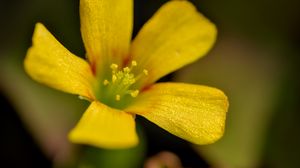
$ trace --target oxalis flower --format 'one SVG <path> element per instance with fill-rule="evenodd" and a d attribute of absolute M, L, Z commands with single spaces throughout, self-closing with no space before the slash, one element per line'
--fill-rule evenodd
<path fill-rule="evenodd" d="M 55 38 L 41 23 L 37 23 L 33 36 L 33 45 L 28 51 L 25 60 L 25 70 L 35 80 L 62 91 L 79 95 L 91 103 L 76 126 L 69 134 L 69 138 L 72 142 L 91 145 L 104 148 L 125 148 L 137 145 L 138 139 L 135 128 L 135 115 L 140 115 L 175 135 L 196 144 L 207 144 L 212 143 L 221 137 L 224 131 L 224 126 L 228 104 L 227 98 L 222 91 L 211 87 L 180 83 L 153 83 L 163 76 L 180 68 L 196 60 L 207 53 L 214 43 L 216 36 L 216 29 L 213 23 L 200 14 L 189 1 L 170 1 L 163 5 L 143 27 L 131 43 L 131 36 L 133 24 L 133 0 L 80 0 L 80 9 L 81 32 L 86 51 L 87 61 L 74 55 L 60 44 Z"/>

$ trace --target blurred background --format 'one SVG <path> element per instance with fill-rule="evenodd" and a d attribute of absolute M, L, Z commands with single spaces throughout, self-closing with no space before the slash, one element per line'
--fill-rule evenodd
<path fill-rule="evenodd" d="M 78 167 L 126 167 L 130 168 L 139 167 L 154 167 L 162 162 L 172 167 L 221 168 L 265 168 L 300 167 L 300 112 L 299 108 L 300 98 L 299 60 L 300 56 L 300 0 L 254 0 L 250 1 L 230 0 L 225 1 L 209 0 L 196 0 L 192 1 L 202 13 L 218 26 L 219 35 L 214 47 L 207 56 L 162 79 L 162 81 L 177 81 L 212 86 L 222 89 L 230 99 L 230 107 L 228 112 L 224 137 L 213 145 L 198 146 L 190 144 L 162 130 L 143 118 L 137 118 L 138 130 L 142 142 L 136 148 L 124 150 L 107 150 L 70 144 L 65 136 L 78 120 L 88 105 L 88 102 L 80 100 L 75 96 L 66 94 L 36 83 L 25 74 L 23 68 L 23 60 L 30 44 L 35 22 L 42 22 L 57 38 L 64 46 L 77 55 L 84 56 L 84 50 L 79 28 L 79 0 L 0 0 L 0 80 L 1 97 L 0 148 L 0 167 Z M 135 11 L 134 36 L 141 27 L 166 0 L 135 0 Z"/>

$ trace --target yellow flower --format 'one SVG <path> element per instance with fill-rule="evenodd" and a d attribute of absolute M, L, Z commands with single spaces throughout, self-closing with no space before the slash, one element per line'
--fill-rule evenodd
<path fill-rule="evenodd" d="M 135 128 L 135 114 L 140 115 L 171 133 L 196 144 L 211 144 L 223 135 L 228 102 L 227 98 L 222 91 L 211 87 L 180 83 L 153 83 L 163 76 L 180 68 L 185 65 L 190 63 L 205 55 L 212 46 L 216 37 L 216 29 L 213 23 L 200 14 L 190 2 L 173 0 L 164 4 L 143 27 L 131 43 L 131 36 L 133 24 L 133 0 L 80 0 L 80 14 L 82 38 L 85 45 L 87 61 L 76 56 L 66 49 L 55 38 L 41 23 L 37 23 L 33 37 L 33 45 L 28 51 L 25 60 L 25 69 L 32 78 L 51 87 L 70 93 L 80 95 L 80 97 L 88 100 L 92 103 L 85 112 L 76 127 L 70 132 L 69 137 L 72 142 L 107 148 L 123 148 L 137 145 L 138 139 Z"/>

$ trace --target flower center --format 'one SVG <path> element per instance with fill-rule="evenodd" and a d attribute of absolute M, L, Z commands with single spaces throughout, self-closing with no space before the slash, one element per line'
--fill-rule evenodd
<path fill-rule="evenodd" d="M 138 88 L 133 88 L 133 84 L 135 84 L 139 79 L 148 75 L 148 71 L 144 68 L 143 73 L 136 75 L 131 70 L 137 66 L 137 62 L 133 60 L 130 65 L 120 69 L 119 65 L 113 63 L 110 67 L 112 72 L 111 73 L 111 78 L 109 79 L 104 79 L 102 83 L 102 88 L 103 91 L 101 96 L 100 97 L 100 101 L 110 106 L 118 108 L 124 107 L 127 104 L 134 98 L 138 96 L 139 92 Z"/>

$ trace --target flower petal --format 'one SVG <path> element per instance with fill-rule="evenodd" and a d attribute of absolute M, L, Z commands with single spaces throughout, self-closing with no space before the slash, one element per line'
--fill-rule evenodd
<path fill-rule="evenodd" d="M 35 29 L 32 39 L 33 43 L 32 47 L 28 51 L 24 63 L 25 69 L 28 74 L 34 79 L 39 82 L 43 83 L 49 86 L 68 93 L 76 94 L 92 99 L 94 98 L 92 91 L 92 87 L 93 75 L 90 67 L 88 63 L 79 57 L 75 56 L 70 52 L 61 44 L 54 37 L 41 23 L 37 23 Z"/>
<path fill-rule="evenodd" d="M 87 52 L 87 56 L 91 64 L 98 67 L 104 66 L 106 64 L 110 65 L 112 63 L 120 64 L 124 57 L 126 57 L 128 53 L 129 43 L 130 45 L 133 23 L 133 0 L 80 0 L 80 10 L 81 28 L 81 32 L 84 44 Z"/>
<path fill-rule="evenodd" d="M 99 102 L 94 101 L 86 111 L 83 115 L 76 127 L 70 132 L 69 137 L 72 142 L 77 143 L 82 143 L 104 148 L 123 148 L 135 146 L 138 142 L 138 138 L 135 129 L 135 123 L 133 115 L 116 109 L 111 108 Z"/>
<path fill-rule="evenodd" d="M 194 61 L 207 53 L 214 43 L 216 36 L 216 29 L 213 23 L 212 23 L 196 10 L 196 9 L 189 1 L 178 1 L 174 0 L 169 2 L 162 6 L 154 16 L 145 24 L 132 43 L 130 55 L 132 60 L 136 60 L 138 63 L 137 71 L 141 71 L 146 68 L 149 73 L 148 78 L 145 82 L 144 85 L 150 84 L 167 74 L 182 67 L 183 66 Z M 138 69 L 139 67 L 143 69 Z"/>
<path fill-rule="evenodd" d="M 144 91 L 138 96 L 136 101 L 124 111 L 135 113 L 141 115 L 171 133 L 196 144 L 207 144 L 212 143 L 217 140 L 223 135 L 226 115 L 228 107 L 228 101 L 223 92 L 217 89 L 205 86 L 187 84 L 177 83 L 160 83 L 151 86 L 151 87 Z"/>

